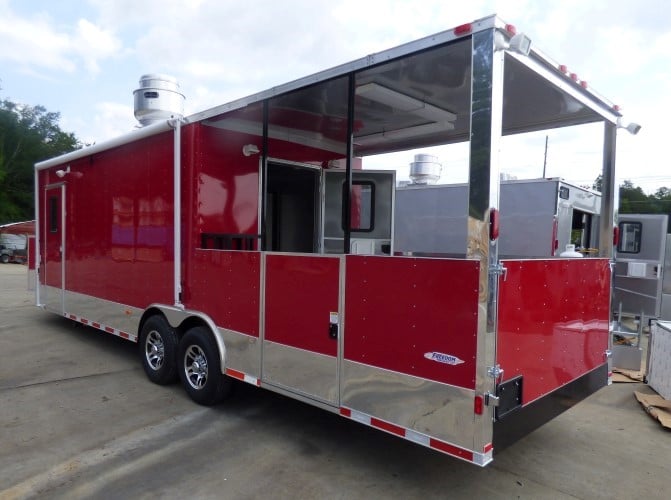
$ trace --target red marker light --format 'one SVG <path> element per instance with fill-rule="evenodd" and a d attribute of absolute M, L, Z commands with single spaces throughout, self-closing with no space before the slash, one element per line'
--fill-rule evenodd
<path fill-rule="evenodd" d="M 499 211 L 493 207 L 490 211 L 490 241 L 495 241 L 499 236 Z"/>
<path fill-rule="evenodd" d="M 613 229 L 613 246 L 617 247 L 619 243 L 620 230 L 619 226 L 615 226 Z"/>
<path fill-rule="evenodd" d="M 477 415 L 481 415 L 483 414 L 484 404 L 484 397 L 480 395 L 474 397 L 474 413 Z"/>
<path fill-rule="evenodd" d="M 460 36 L 464 35 L 471 32 L 472 30 L 472 25 L 471 23 L 467 23 L 456 27 L 454 30 L 455 35 Z"/>
<path fill-rule="evenodd" d="M 506 24 L 505 29 L 509 34 L 514 35 L 517 33 L 516 28 L 514 25 L 510 24 Z"/>
<path fill-rule="evenodd" d="M 554 217 L 553 224 L 552 237 L 552 241 L 551 256 L 555 256 L 556 255 L 556 251 L 558 248 L 558 220 Z"/>
<path fill-rule="evenodd" d="M 579 80 L 578 79 L 578 75 L 575 73 L 571 73 L 570 76 L 571 79 L 575 81 Z"/>
<path fill-rule="evenodd" d="M 563 73 L 567 73 L 568 71 L 568 69 L 566 65 L 563 64 L 559 66 L 559 70 Z"/>
<path fill-rule="evenodd" d="M 583 80 L 580 83 L 581 87 L 585 88 L 585 90 L 588 86 L 587 82 Z"/>

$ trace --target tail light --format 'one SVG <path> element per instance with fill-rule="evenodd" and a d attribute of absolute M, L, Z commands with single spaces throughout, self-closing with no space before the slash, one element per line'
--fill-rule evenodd
<path fill-rule="evenodd" d="M 490 211 L 490 222 L 489 233 L 490 241 L 495 241 L 499 236 L 499 213 L 498 209 L 492 208 Z"/>

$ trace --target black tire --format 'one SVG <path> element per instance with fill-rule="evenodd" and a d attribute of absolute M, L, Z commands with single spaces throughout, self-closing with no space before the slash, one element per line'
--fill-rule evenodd
<path fill-rule="evenodd" d="M 8 263 L 10 259 L 8 254 L 2 254 L 0 257 L 0 261 L 3 263 Z"/>
<path fill-rule="evenodd" d="M 166 385 L 178 381 L 177 362 L 177 356 L 179 340 L 176 332 L 161 315 L 154 315 L 147 319 L 142 328 L 139 341 L 140 352 L 143 368 L 148 378 L 153 382 L 160 385 Z"/>
<path fill-rule="evenodd" d="M 232 380 L 221 372 L 220 354 L 215 341 L 207 328 L 199 326 L 188 330 L 179 343 L 178 356 L 179 376 L 186 391 L 192 400 L 201 405 L 210 406 L 220 402 L 231 392 Z"/>

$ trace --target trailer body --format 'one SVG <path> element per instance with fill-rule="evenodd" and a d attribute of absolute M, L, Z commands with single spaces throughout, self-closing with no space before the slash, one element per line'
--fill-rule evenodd
<path fill-rule="evenodd" d="M 537 50 L 520 50 L 513 27 L 492 16 L 182 119 L 164 120 L 109 142 L 99 144 L 36 165 L 37 305 L 47 310 L 138 343 L 145 373 L 159 385 L 179 378 L 193 400 L 207 405 L 220 401 L 234 379 L 272 390 L 475 464 L 486 465 L 498 450 L 608 383 L 608 352 L 611 247 L 602 244 L 595 258 L 499 259 L 499 202 L 498 143 L 502 135 L 584 123 L 604 123 L 604 184 L 599 235 L 612 232 L 613 155 L 619 111 Z M 471 145 L 470 180 L 464 202 L 463 253 L 457 258 L 420 256 L 423 248 L 408 246 L 408 255 L 396 255 L 394 232 L 396 196 L 394 172 L 365 170 L 366 155 L 465 141 Z"/>
<path fill-rule="evenodd" d="M 27 236 L 23 234 L 16 234 L 4 233 L 0 231 L 0 263 L 8 263 L 13 262 L 22 263 L 27 260 Z"/>
<path fill-rule="evenodd" d="M 620 214 L 618 218 L 619 240 L 616 250 L 614 282 L 614 308 L 623 316 L 639 316 L 642 323 L 649 323 L 651 319 L 671 320 L 671 239 L 668 233 L 668 216 L 663 214 Z"/>

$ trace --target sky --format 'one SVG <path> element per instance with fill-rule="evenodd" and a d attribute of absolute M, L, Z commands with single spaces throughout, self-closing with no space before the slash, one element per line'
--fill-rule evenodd
<path fill-rule="evenodd" d="M 314 73 L 495 13 L 531 38 L 533 45 L 580 76 L 590 87 L 620 107 L 627 120 L 642 124 L 642 131 L 634 137 L 623 130 L 618 131 L 617 182 L 627 179 L 650 193 L 663 186 L 671 187 L 671 167 L 665 148 L 670 139 L 665 119 L 671 106 L 671 8 L 666 0 L 564 0 L 555 2 L 475 0 L 457 2 L 445 0 L 248 0 L 244 2 L 223 0 L 0 0 L 0 98 L 30 105 L 42 105 L 61 114 L 60 129 L 74 133 L 83 143 L 99 143 L 130 131 L 138 125 L 133 115 L 133 94 L 143 73 L 164 73 L 177 77 L 184 95 L 186 116 Z M 501 151 L 501 171 L 517 178 L 541 177 L 546 160 L 546 177 L 561 177 L 579 184 L 590 186 L 602 168 L 602 126 L 585 126 L 569 131 L 558 130 L 504 139 Z M 465 182 L 468 150 L 465 146 L 421 150 L 436 155 L 443 166 L 443 182 Z M 364 165 L 397 169 L 402 180 L 413 157 L 406 154 L 375 157 Z M 545 137 L 549 143 L 545 161 Z"/>

